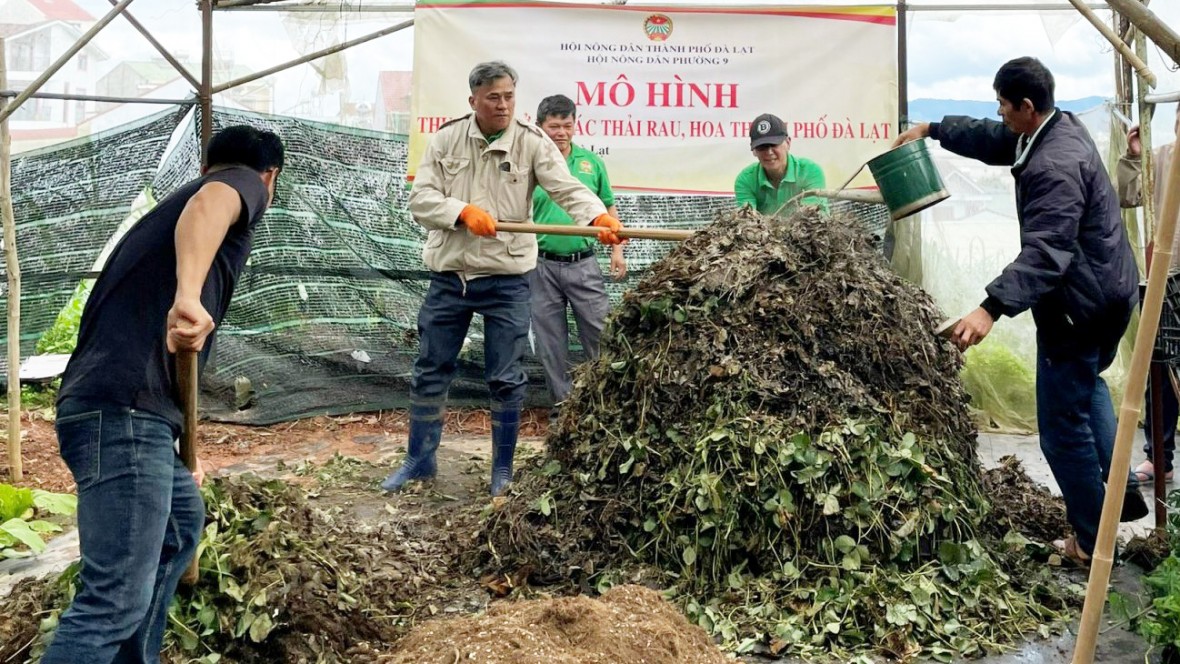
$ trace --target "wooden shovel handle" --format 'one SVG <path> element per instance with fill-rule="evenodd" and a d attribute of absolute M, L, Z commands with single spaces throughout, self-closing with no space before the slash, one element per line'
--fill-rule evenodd
<path fill-rule="evenodd" d="M 496 223 L 496 231 L 569 236 L 595 237 L 604 229 L 592 226 L 540 224 L 501 221 Z M 693 235 L 695 231 L 687 230 L 632 228 L 624 228 L 616 234 L 622 239 L 647 239 L 671 241 L 684 241 Z"/>
<path fill-rule="evenodd" d="M 197 355 L 196 351 L 179 351 L 176 357 L 177 377 L 183 413 L 183 430 L 181 435 L 179 448 L 181 460 L 190 471 L 196 471 L 197 424 L 198 420 L 197 413 L 199 379 Z M 181 579 L 182 583 L 189 585 L 195 584 L 198 578 L 198 559 L 195 554 L 193 559 Z"/>
<path fill-rule="evenodd" d="M 197 353 L 193 351 L 179 351 L 176 358 L 177 375 L 182 405 L 183 419 L 183 429 L 180 441 L 180 453 L 182 461 L 191 470 L 195 470 L 196 460 L 198 391 L 199 379 L 197 364 Z"/>

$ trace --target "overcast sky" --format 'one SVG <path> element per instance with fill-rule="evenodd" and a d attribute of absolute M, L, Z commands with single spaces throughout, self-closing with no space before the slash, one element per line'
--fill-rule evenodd
<path fill-rule="evenodd" d="M 1056 74 L 1058 99 L 1114 95 L 1112 47 L 1072 8 L 1060 11 L 975 11 L 962 13 L 918 10 L 923 0 L 909 0 L 912 8 L 909 36 L 909 97 L 992 100 L 991 79 L 998 65 L 1017 55 L 1036 55 Z M 282 14 L 271 12 L 222 12 L 215 12 L 215 52 L 255 71 L 329 44 L 328 38 L 351 39 L 377 30 L 410 16 L 363 14 Z M 410 28 L 348 51 L 349 96 L 358 102 L 375 100 L 377 71 L 412 69 L 413 32 Z M 130 4 L 130 12 L 174 52 L 199 59 L 200 47 L 199 15 L 192 0 L 143 0 Z M 97 38 L 97 44 L 116 60 L 153 58 L 155 51 L 120 18 Z M 310 66 L 302 66 L 276 77 L 277 113 L 317 92 L 320 79 Z M 1180 75 L 1166 67 L 1154 48 L 1150 63 L 1160 79 L 1159 91 L 1180 89 Z M 1180 2 L 1157 2 L 1151 8 L 1171 25 L 1180 25 Z M 111 7 L 107 0 L 75 0 L 98 18 Z M 1161 113 L 1158 131 L 1171 135 L 1170 113 Z M 368 4 L 404 4 L 404 0 L 371 0 Z M 944 5 L 979 0 L 924 0 Z M 788 4 L 831 4 L 796 0 Z M 708 4 L 752 4 L 744 1 Z M 318 44 L 300 37 L 318 37 Z"/>

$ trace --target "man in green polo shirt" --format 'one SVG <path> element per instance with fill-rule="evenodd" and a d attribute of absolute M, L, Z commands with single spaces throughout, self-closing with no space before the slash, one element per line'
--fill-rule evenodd
<path fill-rule="evenodd" d="M 828 211 L 828 199 L 810 195 L 783 207 L 803 191 L 826 188 L 825 176 L 819 165 L 812 161 L 789 153 L 791 140 L 781 119 L 771 114 L 763 114 L 754 119 L 750 127 L 751 152 L 759 161 L 747 167 L 740 172 L 735 181 L 735 199 L 739 207 L 749 205 L 763 215 L 789 215 L 799 204 L 816 205 Z"/>
<path fill-rule="evenodd" d="M 598 357 L 600 336 L 610 307 L 603 275 L 597 261 L 593 238 L 541 234 L 537 236 L 539 251 L 536 269 L 530 273 L 531 317 L 537 352 L 542 362 L 550 392 L 555 404 L 559 404 L 567 398 L 571 389 L 568 354 L 569 336 L 567 308 L 572 309 L 583 349 L 590 359 Z M 597 195 L 612 216 L 617 217 L 613 193 L 604 164 L 597 155 L 572 143 L 576 121 L 576 105 L 565 95 L 555 95 L 543 99 L 538 107 L 537 122 L 565 157 L 571 173 Z M 533 221 L 539 224 L 570 225 L 574 221 L 540 188 L 535 188 L 533 198 Z M 627 272 L 621 244 L 612 248 L 610 263 L 612 277 L 622 279 Z"/>

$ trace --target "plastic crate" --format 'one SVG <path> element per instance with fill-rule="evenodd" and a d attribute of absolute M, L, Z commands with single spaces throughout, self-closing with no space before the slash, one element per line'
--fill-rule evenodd
<path fill-rule="evenodd" d="M 1169 275 L 1166 284 L 1166 291 L 1162 306 L 1159 327 L 1154 348 L 1153 360 L 1173 364 L 1180 364 L 1180 275 Z M 1145 290 L 1145 286 L 1140 286 L 1141 299 Z"/>

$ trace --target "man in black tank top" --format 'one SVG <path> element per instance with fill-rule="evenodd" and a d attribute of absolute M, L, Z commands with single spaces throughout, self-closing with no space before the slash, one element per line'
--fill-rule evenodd
<path fill-rule="evenodd" d="M 136 223 L 117 244 L 96 281 L 82 315 L 77 347 L 66 369 L 58 399 L 56 427 L 62 456 L 77 482 L 82 585 L 42 660 L 44 664 L 158 663 L 167 612 L 179 580 L 194 555 L 204 523 L 204 506 L 197 487 L 202 473 L 187 471 L 173 446 L 183 424 L 174 364 L 176 351 L 199 351 L 200 367 L 207 359 L 214 329 L 224 315 L 251 248 L 252 232 L 272 200 L 283 161 L 283 146 L 277 135 L 247 126 L 234 126 L 217 133 L 208 145 L 201 177 L 184 185 Z"/>

